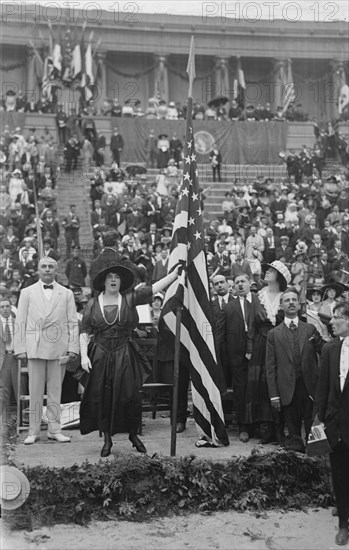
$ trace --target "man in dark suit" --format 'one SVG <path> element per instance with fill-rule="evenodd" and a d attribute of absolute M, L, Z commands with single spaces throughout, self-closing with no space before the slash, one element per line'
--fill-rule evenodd
<path fill-rule="evenodd" d="M 318 363 L 317 354 L 321 353 L 324 341 L 313 325 L 302 322 L 298 317 L 300 306 L 299 296 L 295 288 L 289 288 L 281 295 L 280 306 L 285 315 L 284 321 L 269 332 L 267 337 L 266 360 L 266 374 L 271 405 L 278 411 L 283 411 L 286 427 L 290 436 L 301 436 L 302 419 L 304 422 L 306 441 L 311 428 L 313 417 L 313 404 L 318 378 Z"/>
<path fill-rule="evenodd" d="M 113 159 L 120 167 L 120 164 L 121 154 L 124 147 L 124 140 L 122 136 L 119 132 L 117 127 L 114 127 L 114 132 L 111 138 L 110 143 L 110 149 L 112 153 Z"/>
<path fill-rule="evenodd" d="M 238 253 L 236 257 L 236 261 L 231 264 L 231 276 L 235 279 L 236 275 L 247 274 L 251 279 L 252 277 L 252 273 L 250 265 L 248 261 L 244 259 L 243 254 L 239 253 Z"/>
<path fill-rule="evenodd" d="M 319 379 L 315 400 L 315 404 L 319 420 L 325 424 L 328 441 L 331 448 L 330 460 L 333 484 L 339 520 L 339 529 L 335 539 L 336 545 L 346 545 L 349 540 L 348 528 L 349 508 L 349 377 L 348 373 L 349 367 L 349 304 L 347 302 L 336 305 L 333 312 L 333 316 L 330 322 L 336 338 L 325 345 L 321 357 Z"/>
<path fill-rule="evenodd" d="M 233 391 L 234 407 L 236 410 L 240 441 L 245 442 L 249 441 L 249 435 L 246 427 L 243 422 L 245 406 L 245 398 L 248 370 L 248 362 L 251 357 L 254 338 L 254 323 L 258 301 L 258 297 L 250 291 L 251 280 L 247 274 L 243 273 L 235 277 L 234 282 L 237 295 L 234 299 L 228 302 L 221 315 L 218 321 L 216 330 L 217 336 L 218 350 L 225 346 L 228 366 L 232 382 Z"/>
<path fill-rule="evenodd" d="M 154 248 L 156 243 L 160 242 L 161 237 L 161 233 L 157 230 L 157 226 L 156 223 L 151 223 L 149 228 L 149 232 L 144 234 L 144 240 L 146 240 L 148 246 L 152 245 Z"/>
<path fill-rule="evenodd" d="M 6 431 L 11 413 L 15 412 L 16 403 L 11 403 L 12 393 L 16 401 L 18 400 L 17 389 L 18 364 L 14 357 L 14 351 L 13 342 L 15 323 L 15 317 L 11 309 L 11 304 L 10 299 L 5 296 L 1 296 L 0 303 L 0 340 L 1 344 L 0 351 L 0 389 L 1 403 L 0 416 L 1 420 L 0 429 L 1 434 Z"/>
<path fill-rule="evenodd" d="M 266 230 L 266 234 L 264 238 L 264 242 L 263 259 L 265 263 L 272 263 L 276 258 L 276 249 L 279 243 L 279 239 L 275 238 L 273 230 L 270 226 Z"/>
<path fill-rule="evenodd" d="M 234 297 L 229 288 L 229 284 L 227 278 L 221 274 L 212 276 L 212 284 L 217 296 L 212 300 L 213 322 L 213 327 L 212 325 L 217 357 L 220 369 L 219 374 L 219 380 L 220 388 L 224 391 L 232 385 L 230 368 L 229 367 L 228 356 L 226 343 L 223 339 L 218 343 L 217 334 L 217 329 L 221 315 L 228 303 L 232 301 Z M 231 414 L 231 403 L 223 400 L 223 410 L 225 414 Z"/>
<path fill-rule="evenodd" d="M 276 249 L 276 259 L 279 260 L 283 261 L 286 265 L 291 263 L 291 262 L 293 258 L 293 250 L 289 245 L 289 238 L 286 234 L 280 237 L 280 242 Z"/>

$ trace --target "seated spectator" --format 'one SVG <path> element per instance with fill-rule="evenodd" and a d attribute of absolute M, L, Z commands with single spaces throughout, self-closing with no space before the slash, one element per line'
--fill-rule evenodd
<path fill-rule="evenodd" d="M 122 107 L 122 117 L 125 118 L 133 118 L 134 116 L 134 109 L 130 99 L 127 99 Z"/>
<path fill-rule="evenodd" d="M 277 106 L 276 111 L 274 118 L 274 120 L 278 121 L 282 121 L 285 120 L 285 116 L 283 108 L 281 106 Z"/>
<path fill-rule="evenodd" d="M 206 120 L 217 120 L 217 116 L 216 109 L 213 107 L 208 106 L 204 114 Z"/>
<path fill-rule="evenodd" d="M 120 104 L 119 103 L 119 99 L 115 97 L 112 103 L 110 114 L 113 117 L 121 117 L 122 115 L 122 108 Z"/>
<path fill-rule="evenodd" d="M 254 106 L 250 104 L 251 105 L 247 105 L 245 115 L 245 120 L 248 121 L 255 121 L 256 119 Z"/>
<path fill-rule="evenodd" d="M 178 120 L 178 112 L 174 101 L 170 101 L 168 107 L 166 115 L 166 119 L 171 120 Z"/>
<path fill-rule="evenodd" d="M 270 121 L 274 119 L 274 114 L 271 110 L 271 106 L 270 103 L 267 102 L 264 109 L 263 108 L 262 119 L 266 121 Z"/>
<path fill-rule="evenodd" d="M 231 120 L 238 120 L 241 118 L 242 114 L 242 110 L 239 106 L 236 100 L 232 100 L 231 105 L 231 107 L 228 114 L 228 118 Z"/>
<path fill-rule="evenodd" d="M 157 111 L 158 118 L 162 119 L 166 119 L 167 117 L 168 107 L 166 101 L 160 98 Z"/>

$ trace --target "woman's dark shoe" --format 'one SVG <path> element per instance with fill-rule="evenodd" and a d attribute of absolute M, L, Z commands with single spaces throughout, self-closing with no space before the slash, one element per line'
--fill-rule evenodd
<path fill-rule="evenodd" d="M 277 438 L 276 439 L 275 426 L 271 423 L 269 423 L 268 426 L 266 433 L 265 433 L 263 438 L 260 440 L 260 444 L 264 445 L 267 444 L 271 443 L 276 442 Z"/>
<path fill-rule="evenodd" d="M 111 453 L 111 448 L 113 444 L 112 442 L 108 442 L 107 444 L 106 442 L 102 448 L 101 453 L 101 457 L 106 457 L 110 455 Z"/>
<path fill-rule="evenodd" d="M 147 451 L 144 445 L 138 437 L 134 434 L 129 434 L 129 439 L 133 446 L 134 447 L 135 447 L 138 452 L 146 454 L 147 452 Z"/>

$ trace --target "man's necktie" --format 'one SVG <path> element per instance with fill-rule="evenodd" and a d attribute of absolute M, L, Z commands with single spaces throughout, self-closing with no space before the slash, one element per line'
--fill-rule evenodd
<path fill-rule="evenodd" d="M 296 330 L 297 330 L 297 326 L 292 320 L 289 325 L 290 330 L 293 332 Z"/>
<path fill-rule="evenodd" d="M 43 285 L 44 290 L 48 289 L 53 290 L 53 284 L 49 284 L 51 285 Z"/>
<path fill-rule="evenodd" d="M 249 305 L 248 301 L 246 297 L 244 297 L 244 313 L 245 321 L 246 325 L 248 325 L 249 319 Z"/>
<path fill-rule="evenodd" d="M 224 310 L 226 305 L 226 303 L 223 297 L 221 299 L 221 304 L 220 302 L 221 308 L 221 310 Z"/>
<path fill-rule="evenodd" d="M 6 344 L 9 345 L 11 344 L 12 340 L 12 338 L 9 323 L 8 319 L 6 319 L 5 328 Z"/>

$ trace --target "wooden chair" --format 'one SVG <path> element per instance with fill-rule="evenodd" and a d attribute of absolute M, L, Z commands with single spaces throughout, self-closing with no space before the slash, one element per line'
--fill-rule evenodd
<path fill-rule="evenodd" d="M 152 366 L 152 372 L 148 380 L 143 386 L 141 390 L 142 398 L 142 411 L 146 412 L 148 411 L 152 412 L 152 418 L 156 419 L 156 413 L 161 410 L 170 410 L 172 405 L 173 384 L 159 382 L 159 377 L 156 353 L 157 342 L 157 338 L 143 338 L 136 340 L 137 345 L 140 347 L 143 353 L 148 359 Z M 140 435 L 143 433 L 140 425 L 139 431 Z"/>

